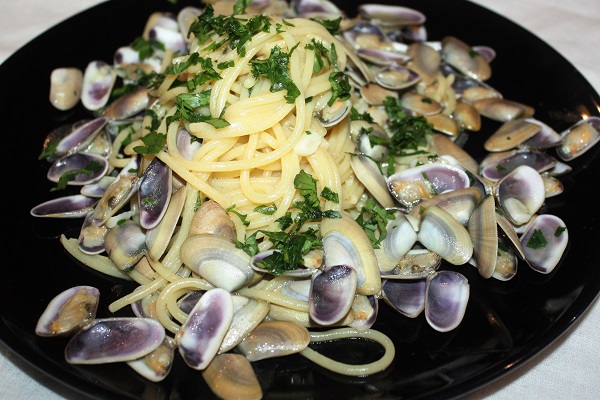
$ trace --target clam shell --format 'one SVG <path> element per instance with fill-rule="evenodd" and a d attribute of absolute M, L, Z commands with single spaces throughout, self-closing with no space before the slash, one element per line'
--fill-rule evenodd
<path fill-rule="evenodd" d="M 315 274 L 312 278 L 312 282 L 309 297 L 309 314 L 312 320 L 321 325 L 332 325 L 338 322 L 350 311 L 356 290 L 357 282 L 357 273 L 353 268 L 346 265 L 335 265 L 323 268 L 321 273 Z"/>
<path fill-rule="evenodd" d="M 50 88 L 49 99 L 51 104 L 56 108 L 63 111 L 68 110 L 76 106 L 81 97 L 83 81 L 83 74 L 80 69 L 71 67 L 66 67 L 62 68 L 57 68 L 52 71 L 50 77 Z"/>
<path fill-rule="evenodd" d="M 486 196 L 478 205 L 474 210 L 469 219 L 468 224 L 468 230 L 473 246 L 473 256 L 480 275 L 484 278 L 490 278 L 494 272 L 495 268 L 498 251 L 498 233 L 496 220 L 495 201 L 493 196 Z"/>
<path fill-rule="evenodd" d="M 158 225 L 166 212 L 171 198 L 172 188 L 172 169 L 157 157 L 155 157 L 144 171 L 139 181 L 138 194 L 140 225 L 146 229 L 151 229 Z"/>
<path fill-rule="evenodd" d="M 35 217 L 58 218 L 78 218 L 85 217 L 88 213 L 92 211 L 98 199 L 82 195 L 71 195 L 50 200 L 42 203 L 34 207 L 30 210 L 30 214 Z"/>
<path fill-rule="evenodd" d="M 220 235 L 208 234 L 199 234 L 188 237 L 181 246 L 181 258 L 182 262 L 199 275 L 215 286 L 231 292 L 240 288 L 248 284 L 253 278 L 255 274 L 254 270 L 250 266 L 250 256 L 240 249 L 236 247 L 232 241 Z"/>
<path fill-rule="evenodd" d="M 469 298 L 470 288 L 467 278 L 461 274 L 453 271 L 441 271 L 428 277 L 425 305 L 425 315 L 428 322 L 435 330 L 442 332 L 447 332 L 456 328 L 461 322 L 464 316 Z"/>
<path fill-rule="evenodd" d="M 65 290 L 57 295 L 50 301 L 38 320 L 36 325 L 35 332 L 38 336 L 45 336 L 68 335 L 80 328 L 95 318 L 100 294 L 97 288 L 90 286 L 76 286 Z"/>
<path fill-rule="evenodd" d="M 410 318 L 415 318 L 424 310 L 425 302 L 426 287 L 427 283 L 426 279 L 420 279 L 418 280 L 385 280 L 382 286 L 382 293 L 385 302 L 398 312 Z"/>
<path fill-rule="evenodd" d="M 554 215 L 548 214 L 540 214 L 529 223 L 521 237 L 521 241 L 525 255 L 526 260 L 533 270 L 545 274 L 552 272 L 558 264 L 567 248 L 569 237 L 567 228 L 563 220 Z"/>
<path fill-rule="evenodd" d="M 262 389 L 250 362 L 243 355 L 230 353 L 218 354 L 206 368 L 202 372 L 202 376 L 207 384 L 215 395 L 222 399 L 233 399 L 260 400 L 263 396 Z"/>
<path fill-rule="evenodd" d="M 116 73 L 112 67 L 106 62 L 100 60 L 90 61 L 84 72 L 82 90 L 81 101 L 85 108 L 91 111 L 96 111 L 103 107 L 107 104 L 113 87 L 116 80 Z"/>
<path fill-rule="evenodd" d="M 205 292 L 192 310 L 176 335 L 175 339 L 180 353 L 187 365 L 200 371 L 208 366 L 217 353 L 224 337 L 231 324 L 233 316 L 233 302 L 231 294 L 222 288 L 215 288 Z"/>
<path fill-rule="evenodd" d="M 507 121 L 486 140 L 483 147 L 488 151 L 493 152 L 499 152 L 509 150 L 515 148 L 533 137 L 540 132 L 541 128 L 540 125 L 531 123 L 525 118 L 518 118 Z"/>
<path fill-rule="evenodd" d="M 471 259 L 473 252 L 473 244 L 466 228 L 449 213 L 436 206 L 433 205 L 426 208 L 423 212 L 421 217 L 420 228 L 418 234 L 418 240 L 423 246 L 439 255 L 445 260 L 455 265 L 461 265 L 466 263 Z"/>
<path fill-rule="evenodd" d="M 325 254 L 325 266 L 330 267 L 336 265 L 343 265 L 348 266 L 355 270 L 357 275 L 357 293 L 365 295 L 373 295 L 378 293 L 381 287 L 381 279 L 376 256 L 370 241 L 366 234 L 360 225 L 354 219 L 344 212 L 341 219 L 336 219 L 326 218 L 321 221 L 320 231 L 323 239 L 323 247 Z"/>
<path fill-rule="evenodd" d="M 582 155 L 600 141 L 600 117 L 595 117 L 593 116 L 579 122 L 565 131 L 561 133 L 562 141 L 560 145 L 556 149 L 558 156 L 564 161 L 570 161 Z"/>
<path fill-rule="evenodd" d="M 164 327 L 156 320 L 148 318 L 124 317 L 95 319 L 72 337 L 65 349 L 65 355 L 66 361 L 72 364 L 99 364 L 115 362 L 131 361 L 147 355 L 161 345 L 166 337 Z"/>
<path fill-rule="evenodd" d="M 442 57 L 444 61 L 451 65 L 465 75 L 472 78 L 480 81 L 484 81 L 490 78 L 492 74 L 491 68 L 487 60 L 480 55 L 475 56 L 472 47 L 455 37 L 449 36 L 442 39 Z"/>
<path fill-rule="evenodd" d="M 534 169 L 528 166 L 523 165 L 518 167 L 499 181 L 494 187 L 494 191 L 497 202 L 505 214 L 506 218 L 515 225 L 522 225 L 528 222 L 532 217 L 542 206 L 545 200 L 545 188 L 543 179 L 539 173 Z"/>
<path fill-rule="evenodd" d="M 306 328 L 292 322 L 282 321 L 266 321 L 260 323 L 249 335 L 240 342 L 236 349 L 247 358 L 251 362 L 269 358 L 278 357 L 298 353 L 307 347 L 310 342 L 310 334 Z"/>

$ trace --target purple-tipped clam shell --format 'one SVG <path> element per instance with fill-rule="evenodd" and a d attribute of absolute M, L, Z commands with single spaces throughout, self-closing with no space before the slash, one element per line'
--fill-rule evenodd
<path fill-rule="evenodd" d="M 425 306 L 426 279 L 410 280 L 394 280 L 385 280 L 382 286 L 382 290 L 386 303 L 393 307 L 395 310 L 408 317 L 413 318 L 417 317 L 423 310 Z"/>
<path fill-rule="evenodd" d="M 428 322 L 436 331 L 445 332 L 455 329 L 461 322 L 465 313 L 468 301 L 470 290 L 467 278 L 461 274 L 453 271 L 441 271 L 431 276 L 428 279 L 425 301 L 425 315 Z"/>
<path fill-rule="evenodd" d="M 499 180 L 507 175 L 521 165 L 526 165 L 531 167 L 540 173 L 553 168 L 556 164 L 557 160 L 547 153 L 533 150 L 518 150 L 514 151 L 511 151 L 504 157 L 486 165 L 480 172 L 483 177 L 493 181 Z"/>
<path fill-rule="evenodd" d="M 55 155 L 63 155 L 70 151 L 82 149 L 92 142 L 107 123 L 107 119 L 103 117 L 99 117 L 88 121 L 79 121 L 82 123 L 74 124 L 70 133 L 61 139 L 55 150 Z"/>
<path fill-rule="evenodd" d="M 227 290 L 216 288 L 205 292 L 190 313 L 176 336 L 179 351 L 187 365 L 194 369 L 201 370 L 207 366 L 218 352 L 222 341 L 230 326 L 233 318 L 233 302 L 231 294 Z"/>
<path fill-rule="evenodd" d="M 35 328 L 35 333 L 40 336 L 47 336 L 66 335 L 70 334 L 95 318 L 100 294 L 97 288 L 89 286 L 76 286 L 65 290 L 54 297 L 48 304 L 45 310 L 40 317 Z"/>
<path fill-rule="evenodd" d="M 540 214 L 533 219 L 524 232 L 521 237 L 521 242 L 525 255 L 526 260 L 533 270 L 545 274 L 549 274 L 555 268 L 561 259 L 566 249 L 568 242 L 568 231 L 563 220 L 556 216 L 549 214 Z"/>
<path fill-rule="evenodd" d="M 56 160 L 50 167 L 47 173 L 47 178 L 52 182 L 59 182 L 60 178 L 69 173 L 73 173 L 72 179 L 68 180 L 68 185 L 77 185 L 82 186 L 97 181 L 107 173 L 108 169 L 108 161 L 103 157 L 97 155 L 85 153 L 75 152 L 66 155 Z"/>
<path fill-rule="evenodd" d="M 72 364 L 97 364 L 135 360 L 148 354 L 162 344 L 165 338 L 165 329 L 158 321 L 150 318 L 122 317 L 115 318 L 96 319 L 76 334 L 69 342 L 65 350 L 66 361 Z"/>
<path fill-rule="evenodd" d="M 322 273 L 314 276 L 312 282 L 309 298 L 309 314 L 313 321 L 322 325 L 330 325 L 336 323 L 346 315 L 350 309 L 354 298 L 357 284 L 357 272 L 352 268 L 345 265 L 336 265 L 324 268 Z"/>
<path fill-rule="evenodd" d="M 35 217 L 66 218 L 80 218 L 86 216 L 93 208 L 97 202 L 98 199 L 80 195 L 72 195 L 58 198 L 44 202 L 32 208 L 30 214 Z"/>
<path fill-rule="evenodd" d="M 171 197 L 172 187 L 172 171 L 165 163 L 158 158 L 154 158 L 141 177 L 138 191 L 139 201 L 140 223 L 143 228 L 148 229 L 154 228 L 160 222 L 166 211 Z"/>

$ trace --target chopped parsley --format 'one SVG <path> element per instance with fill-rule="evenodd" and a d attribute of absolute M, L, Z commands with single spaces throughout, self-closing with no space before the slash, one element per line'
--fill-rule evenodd
<path fill-rule="evenodd" d="M 384 240 L 387 235 L 387 226 L 388 220 L 395 220 L 394 211 L 386 209 L 377 204 L 375 200 L 370 197 L 361 209 L 356 221 L 363 229 L 370 240 L 372 245 L 375 249 L 379 248 L 379 244 Z"/>
<path fill-rule="evenodd" d="M 167 135 L 153 131 L 140 138 L 144 144 L 144 146 L 137 146 L 132 149 L 139 154 L 157 154 L 165 147 Z"/>
<path fill-rule="evenodd" d="M 545 248 L 548 244 L 548 243 L 544 235 L 540 229 L 534 229 L 532 235 L 527 242 L 526 245 L 529 248 L 536 249 L 540 249 Z"/>
<path fill-rule="evenodd" d="M 67 187 L 68 183 L 76 179 L 77 177 L 82 175 L 87 176 L 91 176 L 95 173 L 99 172 L 103 168 L 96 160 L 91 160 L 84 168 L 73 170 L 68 171 L 62 174 L 57 183 L 57 186 L 51 189 L 51 191 L 62 190 Z"/>
<path fill-rule="evenodd" d="M 270 55 L 268 59 L 257 59 L 251 61 L 251 65 L 252 73 L 255 78 L 263 77 L 269 80 L 272 84 L 270 88 L 270 92 L 277 92 L 283 90 L 287 91 L 285 98 L 288 103 L 293 103 L 297 97 L 301 94 L 299 89 L 293 81 L 289 73 L 289 60 L 294 49 L 293 47 L 289 53 L 283 52 L 279 46 L 274 46 L 271 51 Z"/>
<path fill-rule="evenodd" d="M 318 221 L 324 218 L 342 218 L 337 211 L 321 211 L 316 181 L 311 175 L 302 170 L 294 179 L 294 185 L 305 200 L 295 202 L 294 206 L 299 212 L 294 216 L 289 212 L 277 220 L 281 229 L 280 231 L 272 231 L 260 230 L 247 237 L 244 242 L 236 241 L 236 246 L 252 256 L 256 255 L 259 251 L 256 236 L 260 232 L 273 243 L 274 252 L 256 264 L 260 267 L 278 276 L 286 271 L 296 269 L 303 261 L 303 256 L 310 251 L 322 247 L 322 239 L 317 230 L 311 228 L 302 229 L 305 222 L 310 221 Z M 326 187 L 321 193 L 322 197 L 333 201 L 338 199 L 338 194 Z M 254 210 L 263 213 L 275 212 L 275 206 L 261 206 Z"/>

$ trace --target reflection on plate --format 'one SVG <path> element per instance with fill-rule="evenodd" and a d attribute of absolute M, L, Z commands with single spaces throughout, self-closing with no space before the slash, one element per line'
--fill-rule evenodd
<path fill-rule="evenodd" d="M 65 363 L 63 352 L 67 339 L 45 339 L 34 336 L 34 328 L 38 317 L 53 296 L 67 287 L 86 284 L 98 287 L 102 293 L 99 316 L 109 316 L 106 306 L 133 288 L 121 281 L 109 279 L 79 265 L 66 254 L 58 242 L 59 233 L 76 233 L 80 227 L 72 221 L 40 220 L 29 216 L 30 207 L 49 198 L 50 185 L 45 178 L 46 163 L 36 161 L 44 134 L 64 121 L 87 116 L 81 107 L 65 113 L 53 109 L 48 102 L 48 77 L 53 68 L 68 65 L 83 67 L 92 59 L 111 60 L 115 49 L 137 37 L 151 11 L 177 10 L 190 2 L 120 0 L 101 4 L 58 25 L 17 52 L 0 67 L 1 107 L 5 114 L 4 133 L 11 136 L 10 150 L 20 161 L 6 173 L 5 184 L 9 214 L 5 230 L 10 232 L 11 241 L 4 262 L 4 275 L 0 285 L 0 338 L 18 354 L 36 367 L 66 385 L 99 398 L 213 398 L 197 371 L 189 369 L 179 358 L 168 379 L 161 383 L 152 383 L 141 378 L 126 365 L 74 366 Z M 600 215 L 597 207 L 587 207 L 584 199 L 592 198 L 592 181 L 599 168 L 595 149 L 571 164 L 575 170 L 564 180 L 566 192 L 547 201 L 545 210 L 561 217 L 569 228 L 570 244 L 563 262 L 549 275 L 540 275 L 523 267 L 510 282 L 481 279 L 474 268 L 460 268 L 471 283 L 471 298 L 463 323 L 453 332 L 440 333 L 430 329 L 422 315 L 413 321 L 382 306 L 376 327 L 395 341 L 396 359 L 388 370 L 367 378 L 343 377 L 319 368 L 300 356 L 255 362 L 254 366 L 267 398 L 328 398 L 375 397 L 398 398 L 453 397 L 467 393 L 505 374 L 539 352 L 565 331 L 589 306 L 600 290 L 600 274 L 592 251 L 600 238 L 599 228 L 593 223 Z M 537 118 L 560 132 L 585 116 L 598 115 L 599 96 L 576 70 L 556 52 L 531 34 L 494 13 L 467 1 L 401 1 L 425 13 L 430 40 L 436 40 L 446 35 L 453 35 L 473 45 L 484 44 L 493 47 L 498 55 L 492 64 L 494 74 L 488 82 L 508 98 L 534 106 Z M 471 154 L 482 155 L 482 135 L 471 135 L 466 145 Z M 350 358 L 358 360 L 368 348 L 354 347 Z M 339 344 L 326 350 L 331 353 L 346 354 L 348 349 Z M 358 1 L 346 1 L 343 6 L 352 16 Z M 495 126 L 486 120 L 481 131 L 490 132 Z M 33 65 L 37 75 L 34 79 L 25 73 Z M 40 57 L 50 48 L 52 57 Z"/>

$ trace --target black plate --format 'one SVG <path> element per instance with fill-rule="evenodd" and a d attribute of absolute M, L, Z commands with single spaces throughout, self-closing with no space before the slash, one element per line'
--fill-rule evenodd
<path fill-rule="evenodd" d="M 49 74 L 55 67 L 76 66 L 83 69 L 91 59 L 112 60 L 114 50 L 139 36 L 151 11 L 175 10 L 198 1 L 171 3 L 165 0 L 122 0 L 103 3 L 61 23 L 28 44 L 0 66 L 0 107 L 4 116 L 2 126 L 5 152 L 11 152 L 12 165 L 6 162 L 3 194 L 5 207 L 4 237 L 10 238 L 4 252 L 0 297 L 0 338 L 19 356 L 56 380 L 80 392 L 99 398 L 171 399 L 214 398 L 197 371 L 187 368 L 179 358 L 170 376 L 162 384 L 145 381 L 125 365 L 73 366 L 66 364 L 62 353 L 67 339 L 38 338 L 33 332 L 37 319 L 52 296 L 69 287 L 82 284 L 97 285 L 102 294 L 99 316 L 108 316 L 107 305 L 133 288 L 121 281 L 109 279 L 81 266 L 68 256 L 57 240 L 62 231 L 74 236 L 79 228 L 79 222 L 36 219 L 28 215 L 32 206 L 53 196 L 45 176 L 47 165 L 37 160 L 45 134 L 61 123 L 89 116 L 80 108 L 65 113 L 53 109 L 48 102 Z M 429 327 L 422 316 L 413 320 L 397 315 L 383 305 L 376 327 L 394 340 L 397 352 L 396 360 L 387 371 L 368 378 L 346 378 L 316 367 L 299 355 L 254 364 L 267 398 L 453 398 L 470 392 L 519 367 L 565 332 L 596 298 L 600 289 L 600 267 L 594 253 L 600 239 L 600 208 L 584 204 L 593 195 L 593 182 L 600 169 L 596 156 L 600 146 L 571 164 L 575 170 L 564 179 L 566 193 L 548 200 L 543 211 L 559 215 L 567 224 L 571 240 L 564 259 L 553 273 L 543 276 L 522 265 L 516 277 L 508 282 L 481 279 L 472 267 L 457 268 L 470 279 L 472 296 L 462 325 L 450 333 L 438 333 Z M 560 132 L 585 116 L 598 115 L 599 96 L 570 63 L 532 34 L 484 8 L 465 1 L 423 0 L 394 2 L 424 11 L 430 40 L 439 40 L 445 35 L 454 35 L 472 45 L 485 44 L 496 49 L 498 56 L 492 65 L 494 74 L 489 83 L 509 98 L 536 107 L 536 117 Z M 481 140 L 498 125 L 486 119 L 482 130 L 467 141 L 468 150 L 481 157 Z M 333 351 L 358 361 L 369 357 L 367 348 L 336 346 Z M 354 16 L 358 1 L 344 1 L 345 9 Z"/>

